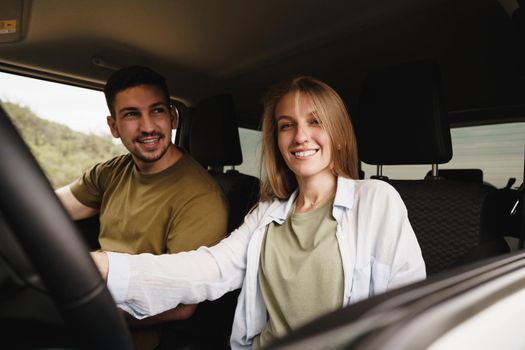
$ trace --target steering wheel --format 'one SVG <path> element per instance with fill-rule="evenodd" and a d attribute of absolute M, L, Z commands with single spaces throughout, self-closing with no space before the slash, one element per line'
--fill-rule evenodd
<path fill-rule="evenodd" d="M 2 164 L 0 168 L 0 209 L 23 249 L 43 281 L 63 318 L 70 329 L 79 348 L 84 349 L 133 349 L 131 338 L 125 322 L 119 313 L 107 288 L 88 252 L 86 245 L 81 239 L 76 227 L 54 193 L 48 181 L 2 107 L 0 105 L 0 147 L 2 154 Z"/>

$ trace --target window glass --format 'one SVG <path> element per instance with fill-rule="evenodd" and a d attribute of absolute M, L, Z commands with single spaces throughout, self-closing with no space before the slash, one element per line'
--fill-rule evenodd
<path fill-rule="evenodd" d="M 239 128 L 239 133 L 242 151 L 243 159 L 243 163 L 239 166 L 235 168 L 242 173 L 258 177 L 260 177 L 260 167 L 261 145 L 261 132 L 249 129 Z"/>
<path fill-rule="evenodd" d="M 126 152 L 119 140 L 112 138 L 106 123 L 106 117 L 109 113 L 102 92 L 4 73 L 0 73 L 0 101 L 36 158 L 54 188 L 57 188 L 70 183 L 90 167 L 97 163 Z"/>
<path fill-rule="evenodd" d="M 525 149 L 525 123 L 508 123 L 469 127 L 455 128 L 451 130 L 453 149 L 453 157 L 450 162 L 439 166 L 440 169 L 452 169 L 459 168 L 463 169 L 472 168 L 483 170 L 484 181 L 500 188 L 505 186 L 509 178 L 517 178 L 515 186 L 521 184 L 523 180 Z M 416 166 L 383 166 L 383 175 L 387 176 L 392 179 L 422 179 L 431 168 L 430 164 Z M 362 163 L 366 178 L 376 174 L 376 167 Z"/>

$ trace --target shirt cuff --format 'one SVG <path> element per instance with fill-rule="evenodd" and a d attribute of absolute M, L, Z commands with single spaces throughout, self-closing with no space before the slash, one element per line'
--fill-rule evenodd
<path fill-rule="evenodd" d="M 109 268 L 107 282 L 107 286 L 114 300 L 117 305 L 124 303 L 126 300 L 128 293 L 130 275 L 129 262 L 128 264 L 127 254 L 106 252 L 108 259 L 108 266 Z"/>

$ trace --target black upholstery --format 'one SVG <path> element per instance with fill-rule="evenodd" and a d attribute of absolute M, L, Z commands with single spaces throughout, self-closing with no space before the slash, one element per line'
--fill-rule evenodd
<path fill-rule="evenodd" d="M 229 209 L 228 232 L 231 232 L 239 226 L 243 222 L 243 218 L 256 203 L 259 197 L 259 180 L 254 177 L 242 174 L 235 170 L 229 170 L 224 173 L 214 172 L 210 172 L 228 198 L 230 205 Z"/>
<path fill-rule="evenodd" d="M 222 171 L 225 166 L 238 165 L 242 163 L 242 155 L 232 95 L 218 95 L 207 99 L 198 104 L 194 112 L 190 128 L 189 149 L 190 154 L 205 167 L 210 169 L 210 173 L 221 187 L 229 202 L 230 209 L 229 214 L 229 232 L 241 224 L 242 220 L 249 210 L 257 201 L 260 187 L 258 178 L 240 173 L 235 170 Z"/>
<path fill-rule="evenodd" d="M 483 183 L 483 171 L 480 169 L 438 169 L 438 176 L 448 179 L 460 181 L 472 182 L 479 183 Z M 431 171 L 429 171 L 425 177 L 431 177 Z"/>
<path fill-rule="evenodd" d="M 452 157 L 452 151 L 450 131 L 447 121 L 446 112 L 438 65 L 432 62 L 423 61 L 389 67 L 368 76 L 363 88 L 359 101 L 358 116 L 356 123 L 356 131 L 359 135 L 358 142 L 360 157 L 365 163 L 388 165 L 447 163 Z"/>
<path fill-rule="evenodd" d="M 356 130 L 361 159 L 367 163 L 377 165 L 440 164 L 449 161 L 452 156 L 452 147 L 438 65 L 431 62 L 416 62 L 389 67 L 370 75 L 364 86 L 357 113 Z M 487 222 L 487 210 L 485 200 L 487 195 L 496 191 L 493 187 L 477 182 L 470 183 L 452 180 L 441 177 L 430 177 L 419 180 L 387 180 L 400 193 L 408 210 L 408 215 L 422 250 L 428 274 L 432 274 L 463 262 L 490 256 L 508 251 L 508 247 Z"/>
<path fill-rule="evenodd" d="M 255 177 L 239 173 L 235 169 L 223 171 L 224 167 L 242 164 L 242 156 L 233 100 L 230 95 L 219 95 L 204 100 L 194 109 L 189 126 L 188 152 L 207 169 L 221 187 L 229 203 L 229 214 L 228 227 L 229 233 L 241 224 L 244 217 L 253 206 L 257 203 L 259 191 L 259 180 Z M 195 313 L 190 319 L 182 322 L 173 322 L 166 327 L 158 349 L 183 349 L 188 350 L 221 349 L 227 349 L 237 300 L 240 290 L 235 290 L 214 301 L 206 301 L 200 304 Z"/>
<path fill-rule="evenodd" d="M 218 95 L 206 99 L 199 103 L 193 114 L 190 129 L 189 150 L 193 157 L 205 166 L 213 166 L 238 165 L 242 163 L 242 155 L 233 99 L 232 95 Z"/>
<path fill-rule="evenodd" d="M 441 271 L 454 265 L 475 247 L 488 241 L 499 240 L 489 232 L 483 232 L 482 223 L 482 214 L 484 210 L 484 197 L 496 190 L 490 186 L 445 180 L 389 180 L 388 182 L 395 187 L 403 199 L 408 210 L 409 219 L 418 239 L 426 265 L 428 275 Z"/>

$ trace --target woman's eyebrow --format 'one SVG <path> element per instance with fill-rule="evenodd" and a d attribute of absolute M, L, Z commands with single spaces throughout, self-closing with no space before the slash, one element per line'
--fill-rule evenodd
<path fill-rule="evenodd" d="M 279 122 L 281 120 L 292 120 L 294 119 L 290 116 L 286 115 L 281 115 L 276 117 L 276 121 Z"/>

